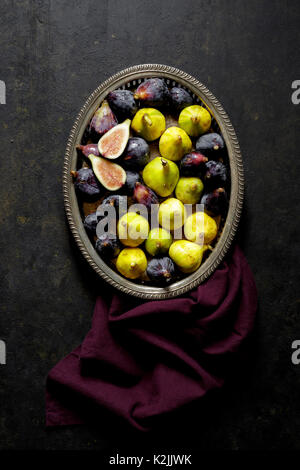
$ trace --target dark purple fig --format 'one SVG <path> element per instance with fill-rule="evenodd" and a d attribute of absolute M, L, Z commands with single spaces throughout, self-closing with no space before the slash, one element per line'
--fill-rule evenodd
<path fill-rule="evenodd" d="M 117 216 L 118 216 L 119 210 L 127 212 L 127 196 L 125 196 L 117 194 L 113 194 L 105 198 L 102 202 L 101 207 L 105 205 L 110 205 L 114 207 L 116 211 Z"/>
<path fill-rule="evenodd" d="M 184 108 L 193 104 L 193 99 L 191 96 L 185 89 L 177 87 L 173 87 L 170 91 L 170 104 L 173 110 L 177 113 L 178 113 L 184 109 Z"/>
<path fill-rule="evenodd" d="M 142 179 L 139 173 L 130 171 L 126 171 L 126 182 L 124 186 L 124 189 L 127 195 L 132 195 L 135 188 L 135 185 L 137 182 L 142 183 Z"/>
<path fill-rule="evenodd" d="M 91 234 L 95 234 L 96 232 L 97 225 L 99 221 L 97 216 L 96 212 L 95 212 L 86 216 L 84 220 L 83 224 L 86 230 Z"/>
<path fill-rule="evenodd" d="M 201 136 L 196 143 L 196 150 L 202 153 L 210 159 L 216 159 L 223 156 L 225 147 L 224 140 L 219 134 L 215 133 L 210 133 Z"/>
<path fill-rule="evenodd" d="M 106 98 L 109 104 L 114 112 L 117 116 L 120 121 L 128 118 L 132 118 L 136 114 L 138 107 L 132 92 L 128 90 L 116 90 L 109 93 Z"/>
<path fill-rule="evenodd" d="M 110 260 L 116 257 L 120 253 L 120 249 L 121 249 L 119 240 L 115 237 L 110 238 L 110 237 L 109 233 L 103 233 L 97 240 L 95 244 L 96 251 L 97 251 L 100 256 L 105 260 Z"/>
<path fill-rule="evenodd" d="M 125 168 L 131 170 L 139 171 L 143 169 L 150 159 L 150 149 L 148 143 L 143 139 L 139 137 L 133 137 L 128 139 L 128 143 L 123 155 L 122 159 L 122 163 Z"/>
<path fill-rule="evenodd" d="M 118 122 L 109 105 L 105 99 L 101 106 L 95 113 L 91 121 L 90 126 L 90 130 L 95 133 L 101 136 L 118 124 Z"/>
<path fill-rule="evenodd" d="M 158 198 L 155 193 L 151 189 L 139 182 L 136 182 L 133 194 L 133 199 L 136 203 L 145 205 L 147 209 L 151 210 L 151 205 L 154 204 L 159 204 L 159 202 Z"/>
<path fill-rule="evenodd" d="M 90 155 L 88 154 L 93 154 L 97 156 L 99 156 L 98 144 L 88 144 L 84 145 L 77 145 L 76 148 L 82 152 L 84 156 L 88 157 Z"/>
<path fill-rule="evenodd" d="M 147 268 L 147 274 L 151 281 L 152 281 L 156 284 L 165 285 L 172 282 L 175 273 L 175 269 L 173 261 L 168 256 L 159 258 L 154 258 L 149 261 Z"/>
<path fill-rule="evenodd" d="M 200 202 L 200 203 L 204 205 L 204 208 L 206 212 L 213 216 L 223 215 L 226 211 L 228 206 L 228 200 L 226 192 L 224 188 L 219 188 L 209 193 L 204 194 Z"/>
<path fill-rule="evenodd" d="M 169 104 L 170 97 L 170 93 L 168 88 L 166 84 L 162 79 L 158 78 L 152 78 L 146 80 L 140 84 L 135 93 L 134 98 L 139 100 L 142 106 L 147 107 L 161 107 Z"/>
<path fill-rule="evenodd" d="M 82 194 L 89 197 L 99 197 L 103 191 L 102 187 L 98 181 L 92 169 L 88 168 L 82 168 L 77 171 L 71 171 L 71 175 L 73 176 L 75 189 L 79 191 Z"/>
<path fill-rule="evenodd" d="M 180 170 L 181 174 L 185 176 L 189 176 L 202 175 L 206 168 L 205 164 L 208 162 L 208 158 L 206 157 L 202 154 L 198 152 L 190 152 L 183 157 L 180 162 Z"/>
<path fill-rule="evenodd" d="M 227 169 L 225 165 L 223 163 L 214 161 L 215 160 L 210 160 L 205 164 L 206 168 L 205 174 L 204 175 L 204 179 L 205 187 L 209 190 L 215 189 L 215 188 L 224 186 L 227 181 Z"/>

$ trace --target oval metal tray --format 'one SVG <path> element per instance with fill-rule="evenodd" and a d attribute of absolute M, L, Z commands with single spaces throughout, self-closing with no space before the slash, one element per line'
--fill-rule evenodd
<path fill-rule="evenodd" d="M 214 95 L 197 79 L 178 69 L 164 65 L 154 64 L 145 64 L 128 68 L 112 76 L 101 84 L 88 98 L 77 116 L 68 139 L 64 160 L 63 179 L 63 188 L 65 209 L 70 228 L 80 251 L 91 266 L 103 279 L 124 293 L 147 299 L 162 299 L 176 297 L 196 287 L 210 276 L 221 262 L 232 244 L 238 225 L 241 214 L 244 191 L 244 183 L 242 159 L 238 141 L 233 127 L 226 113 Z M 231 176 L 231 186 L 229 207 L 225 223 L 214 250 L 197 271 L 165 288 L 154 287 L 133 282 L 124 278 L 107 265 L 99 256 L 93 246 L 83 226 L 81 215 L 70 171 L 76 170 L 78 155 L 75 147 L 80 141 L 88 123 L 101 102 L 110 91 L 119 88 L 125 88 L 138 84 L 141 80 L 151 77 L 160 77 L 184 87 L 203 102 L 217 122 L 226 144 L 228 153 Z"/>

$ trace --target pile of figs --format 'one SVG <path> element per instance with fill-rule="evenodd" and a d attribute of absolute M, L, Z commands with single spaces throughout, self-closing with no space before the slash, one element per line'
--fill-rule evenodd
<path fill-rule="evenodd" d="M 155 77 L 144 80 L 136 89 L 119 89 L 110 92 L 100 104 L 89 123 L 78 146 L 78 170 L 71 173 L 82 212 L 83 224 L 100 257 L 121 275 L 136 282 L 165 286 L 195 271 L 214 248 L 226 218 L 230 185 L 230 176 L 226 146 L 217 123 L 203 103 L 182 86 L 169 86 L 162 78 Z M 143 210 L 135 210 L 135 204 L 140 204 Z M 108 214 L 113 215 L 108 223 Z"/>

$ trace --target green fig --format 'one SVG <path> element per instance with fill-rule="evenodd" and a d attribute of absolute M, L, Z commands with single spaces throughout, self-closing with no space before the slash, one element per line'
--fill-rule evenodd
<path fill-rule="evenodd" d="M 146 165 L 143 171 L 143 179 L 146 185 L 156 192 L 160 197 L 166 197 L 170 195 L 174 190 L 179 178 L 179 170 L 176 164 L 170 160 L 164 159 L 160 157 L 156 157 Z"/>
<path fill-rule="evenodd" d="M 167 230 L 160 228 L 153 228 L 149 233 L 148 237 L 145 243 L 145 247 L 149 254 L 153 256 L 160 256 L 168 253 L 169 248 L 172 243 L 172 235 Z"/>
<path fill-rule="evenodd" d="M 181 177 L 179 180 L 175 190 L 175 194 L 178 199 L 185 204 L 194 204 L 198 203 L 202 194 L 204 187 L 202 182 L 200 178 L 194 177 Z"/>
<path fill-rule="evenodd" d="M 189 136 L 196 137 L 208 131 L 211 125 L 211 116 L 209 112 L 204 107 L 197 105 L 193 105 L 187 107 L 182 110 L 179 116 L 178 124 Z"/>
<path fill-rule="evenodd" d="M 173 126 L 167 129 L 162 135 L 159 142 L 159 149 L 161 156 L 173 161 L 177 161 L 181 159 L 184 155 L 190 152 L 192 148 L 192 144 L 191 140 L 185 131 L 179 127 Z"/>

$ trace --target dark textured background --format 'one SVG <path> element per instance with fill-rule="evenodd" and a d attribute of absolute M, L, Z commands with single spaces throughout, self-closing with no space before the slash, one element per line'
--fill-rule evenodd
<path fill-rule="evenodd" d="M 138 444 L 149 450 L 162 446 L 179 450 L 189 446 L 195 449 L 300 449 L 300 368 L 291 364 L 291 341 L 300 337 L 297 284 L 299 253 L 297 218 L 299 211 L 299 188 L 300 106 L 291 104 L 291 82 L 299 78 L 300 10 L 298 1 L 226 0 L 131 1 L 1 0 L 0 77 L 7 85 L 7 105 L 0 105 L 1 173 L 0 195 L 1 291 L 0 336 L 7 344 L 7 365 L 0 368 L 0 449 L 108 449 L 123 442 L 123 447 L 137 449 Z M 61 178 L 64 151 L 67 137 L 75 117 L 88 95 L 108 76 L 128 66 L 139 63 L 161 63 L 175 66 L 195 76 L 210 88 L 228 112 L 239 138 L 245 166 L 247 193 L 240 239 L 256 278 L 260 301 L 252 364 L 242 380 L 228 386 L 211 407 L 196 416 L 197 427 L 191 434 L 184 428 L 175 429 L 176 436 L 144 436 L 109 434 L 104 422 L 93 428 L 79 427 L 46 431 L 44 425 L 44 386 L 46 374 L 55 363 L 80 343 L 89 328 L 94 301 L 100 285 L 80 256 L 71 238 L 64 215 Z"/>

